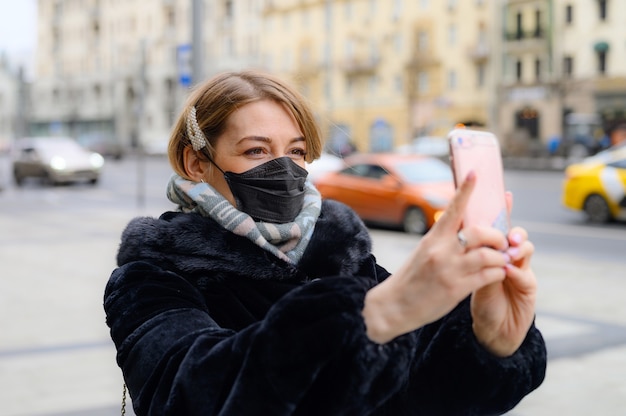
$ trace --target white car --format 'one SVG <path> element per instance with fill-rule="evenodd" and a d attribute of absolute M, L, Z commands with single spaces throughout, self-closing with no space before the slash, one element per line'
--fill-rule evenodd
<path fill-rule="evenodd" d="M 320 177 L 326 174 L 324 173 L 337 171 L 342 169 L 346 166 L 344 160 L 339 157 L 329 153 L 322 153 L 321 157 L 311 162 L 306 164 L 306 168 L 308 172 L 308 178 L 313 184 Z"/>
<path fill-rule="evenodd" d="M 30 138 L 18 139 L 14 144 L 12 159 L 12 167 L 15 184 L 21 186 L 26 178 L 36 178 L 51 184 L 55 184 L 86 181 L 94 185 L 98 182 L 101 170 L 104 164 L 104 157 L 98 153 L 90 151 L 78 144 L 74 139 L 67 137 L 36 137 Z"/>

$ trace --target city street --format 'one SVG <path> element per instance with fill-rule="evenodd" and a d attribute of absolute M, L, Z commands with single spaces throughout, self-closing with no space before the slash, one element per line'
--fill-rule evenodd
<path fill-rule="evenodd" d="M 167 160 L 161 157 L 129 158 L 119 162 L 107 161 L 101 182 L 95 187 L 87 185 L 44 187 L 33 181 L 19 190 L 12 185 L 7 159 L 0 157 L 0 218 L 0 329 L 0 414 L 7 416 L 99 415 L 119 414 L 122 395 L 122 378 L 105 322 L 102 301 L 104 286 L 115 265 L 115 256 L 120 235 L 127 222 L 135 215 L 157 215 L 173 206 L 165 198 L 165 184 L 170 174 Z M 549 353 L 548 373 L 544 384 L 524 400 L 509 416 L 552 416 L 623 415 L 626 408 L 626 276 L 626 224 L 592 226 L 584 223 L 580 214 L 567 211 L 559 205 L 561 172 L 506 171 L 506 182 L 516 198 L 512 223 L 526 227 L 537 248 L 533 261 L 539 283 L 537 324 L 546 337 Z M 373 229 L 374 251 L 381 264 L 393 272 L 418 242 L 420 238 L 391 230 Z M 128 403 L 127 414 L 133 414 Z"/>

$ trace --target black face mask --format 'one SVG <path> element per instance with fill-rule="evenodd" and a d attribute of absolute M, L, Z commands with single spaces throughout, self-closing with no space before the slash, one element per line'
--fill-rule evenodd
<path fill-rule="evenodd" d="M 308 174 L 307 170 L 299 166 L 288 157 L 280 157 L 269 161 L 242 173 L 225 172 L 212 162 L 223 174 L 235 199 L 238 209 L 246 213 L 256 220 L 273 223 L 285 223 L 293 221 L 302 208 L 305 192 L 305 182 Z"/>

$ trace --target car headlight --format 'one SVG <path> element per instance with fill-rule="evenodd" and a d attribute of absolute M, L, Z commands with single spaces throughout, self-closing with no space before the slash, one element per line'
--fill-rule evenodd
<path fill-rule="evenodd" d="M 62 170 L 66 169 L 67 165 L 66 161 L 63 157 L 59 156 L 55 156 L 51 158 L 50 162 L 50 166 L 55 170 Z"/>
<path fill-rule="evenodd" d="M 97 169 L 101 168 L 104 164 L 104 159 L 100 154 L 96 153 L 92 153 L 90 156 L 90 162 L 93 167 Z"/>

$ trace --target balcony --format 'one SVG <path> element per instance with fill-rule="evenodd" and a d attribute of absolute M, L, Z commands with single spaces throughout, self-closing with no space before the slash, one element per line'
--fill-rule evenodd
<path fill-rule="evenodd" d="M 294 72 L 295 76 L 300 79 L 311 79 L 316 77 L 323 73 L 325 69 L 321 63 L 307 61 L 307 62 L 302 61 L 297 63 Z"/>
<path fill-rule="evenodd" d="M 487 61 L 491 52 L 490 47 L 486 43 L 482 42 L 468 48 L 467 55 L 469 59 L 477 63 L 481 63 Z"/>
<path fill-rule="evenodd" d="M 527 31 L 517 30 L 513 31 L 505 32 L 504 36 L 506 41 L 521 41 L 531 39 L 547 39 L 548 35 L 547 31 L 540 27 L 538 27 L 531 31 Z"/>
<path fill-rule="evenodd" d="M 359 57 L 355 56 L 355 57 L 346 58 L 346 60 L 342 63 L 341 68 L 348 76 L 355 76 L 370 75 L 376 72 L 376 70 L 380 62 L 380 58 L 377 56 Z"/>
<path fill-rule="evenodd" d="M 541 28 L 536 28 L 535 30 L 529 31 L 524 31 L 518 30 L 504 33 L 504 47 L 507 53 L 513 52 L 532 51 L 539 52 L 544 51 L 548 48 L 550 40 L 547 31 Z"/>
<path fill-rule="evenodd" d="M 416 51 L 413 55 L 409 60 L 406 65 L 407 69 L 415 71 L 424 69 L 430 67 L 436 66 L 440 64 L 440 60 L 435 57 L 434 54 L 428 51 Z"/>

